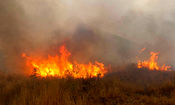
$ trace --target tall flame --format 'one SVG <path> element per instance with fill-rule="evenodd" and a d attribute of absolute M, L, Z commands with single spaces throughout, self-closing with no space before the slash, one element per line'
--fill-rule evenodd
<path fill-rule="evenodd" d="M 63 44 L 60 48 L 59 53 L 60 51 L 60 57 L 59 55 L 53 56 L 47 55 L 49 56 L 45 59 L 46 58 L 37 58 L 26 56 L 25 52 L 24 54 L 23 52 L 22 57 L 26 58 L 26 63 L 29 68 L 33 70 L 37 77 L 38 76 L 44 77 L 49 76 L 54 76 L 62 78 L 66 78 L 66 77 L 70 76 L 74 78 L 81 78 L 98 77 L 103 77 L 107 71 L 107 70 L 104 66 L 104 64 L 97 61 L 96 60 L 94 64 L 91 62 L 90 62 L 87 64 L 80 64 L 76 61 L 71 62 L 69 59 L 69 58 L 71 55 L 71 54 L 66 48 Z"/>
<path fill-rule="evenodd" d="M 151 56 L 149 60 L 143 61 L 143 62 L 139 60 L 137 66 L 139 68 L 147 68 L 151 70 L 155 70 L 168 71 L 171 69 L 171 66 L 167 66 L 164 64 L 161 66 L 158 65 L 158 61 L 157 63 L 159 53 L 157 52 L 150 52 L 150 53 Z"/>

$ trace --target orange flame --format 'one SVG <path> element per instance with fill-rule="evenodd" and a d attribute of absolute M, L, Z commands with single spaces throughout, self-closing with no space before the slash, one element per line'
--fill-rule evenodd
<path fill-rule="evenodd" d="M 139 60 L 137 66 L 139 68 L 147 68 L 151 70 L 155 70 L 168 71 L 171 69 L 171 66 L 166 66 L 164 63 L 162 66 L 158 66 L 158 63 L 157 62 L 159 53 L 157 52 L 151 52 L 150 54 L 151 56 L 149 60 L 145 61 L 143 61 L 143 62 Z"/>
<path fill-rule="evenodd" d="M 53 56 L 48 55 L 48 57 L 47 59 L 41 58 L 35 58 L 26 56 L 25 52 L 24 54 L 23 52 L 22 57 L 26 58 L 26 64 L 30 69 L 35 70 L 36 77 L 37 76 L 45 77 L 49 76 L 53 76 L 62 78 L 66 78 L 66 77 L 70 76 L 74 78 L 84 78 L 99 77 L 103 77 L 107 71 L 107 70 L 104 66 L 104 64 L 97 61 L 95 61 L 95 64 L 89 62 L 89 64 L 80 64 L 76 62 L 78 61 L 70 62 L 69 59 L 70 55 L 71 57 L 71 53 L 66 49 L 64 45 L 60 47 L 60 57 L 59 55 Z"/>

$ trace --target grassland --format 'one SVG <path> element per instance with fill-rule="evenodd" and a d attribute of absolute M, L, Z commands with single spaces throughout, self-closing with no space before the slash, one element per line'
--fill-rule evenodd
<path fill-rule="evenodd" d="M 145 69 L 141 70 L 136 69 L 133 65 L 129 65 L 131 66 L 112 68 L 119 71 L 111 73 L 107 75 L 103 78 L 77 79 L 70 78 L 62 79 L 50 77 L 45 78 L 25 77 L 24 76 L 8 74 L 4 73 L 0 73 L 0 105 L 175 105 L 175 79 L 174 72 L 169 72 L 149 71 Z"/>

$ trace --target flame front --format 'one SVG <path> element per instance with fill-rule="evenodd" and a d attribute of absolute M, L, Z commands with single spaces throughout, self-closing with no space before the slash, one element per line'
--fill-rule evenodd
<path fill-rule="evenodd" d="M 157 62 L 159 53 L 155 52 L 151 52 L 150 54 L 151 56 L 149 60 L 143 61 L 143 62 L 139 60 L 137 66 L 139 68 L 147 68 L 151 70 L 155 70 L 168 71 L 171 69 L 171 66 L 167 66 L 164 64 L 161 66 L 159 66 Z"/>
<path fill-rule="evenodd" d="M 24 54 L 23 52 L 22 57 L 26 58 L 26 63 L 28 67 L 32 70 L 36 70 L 34 71 L 37 77 L 38 76 L 45 77 L 50 76 L 54 76 L 62 78 L 66 78 L 66 77 L 70 76 L 74 78 L 85 78 L 98 77 L 103 77 L 107 71 L 107 70 L 104 66 L 104 64 L 97 61 L 96 60 L 94 64 L 90 62 L 87 64 L 80 64 L 76 61 L 71 62 L 70 60 L 69 62 L 69 58 L 71 55 L 71 53 L 66 49 L 64 45 L 60 47 L 60 57 L 59 55 L 53 56 L 48 55 L 47 59 L 43 58 L 35 58 L 26 56 L 25 52 Z"/>

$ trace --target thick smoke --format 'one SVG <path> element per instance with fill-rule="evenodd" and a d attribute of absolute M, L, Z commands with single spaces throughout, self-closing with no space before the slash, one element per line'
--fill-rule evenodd
<path fill-rule="evenodd" d="M 160 51 L 161 59 L 160 57 L 161 62 L 165 62 L 172 65 L 175 65 L 174 47 L 175 47 L 174 29 L 175 25 L 175 1 L 171 0 L 100 0 L 7 0 L 5 1 L 1 1 L 0 6 L 0 55 L 0 65 L 2 70 L 7 71 L 23 71 L 23 61 L 21 58 L 21 53 L 25 52 L 29 54 L 45 52 L 51 52 L 53 47 L 57 47 L 63 43 L 67 43 L 69 50 L 71 50 L 73 57 L 82 62 L 97 59 L 106 63 L 107 64 L 114 64 L 134 62 L 139 49 L 146 47 L 150 51 Z"/>

